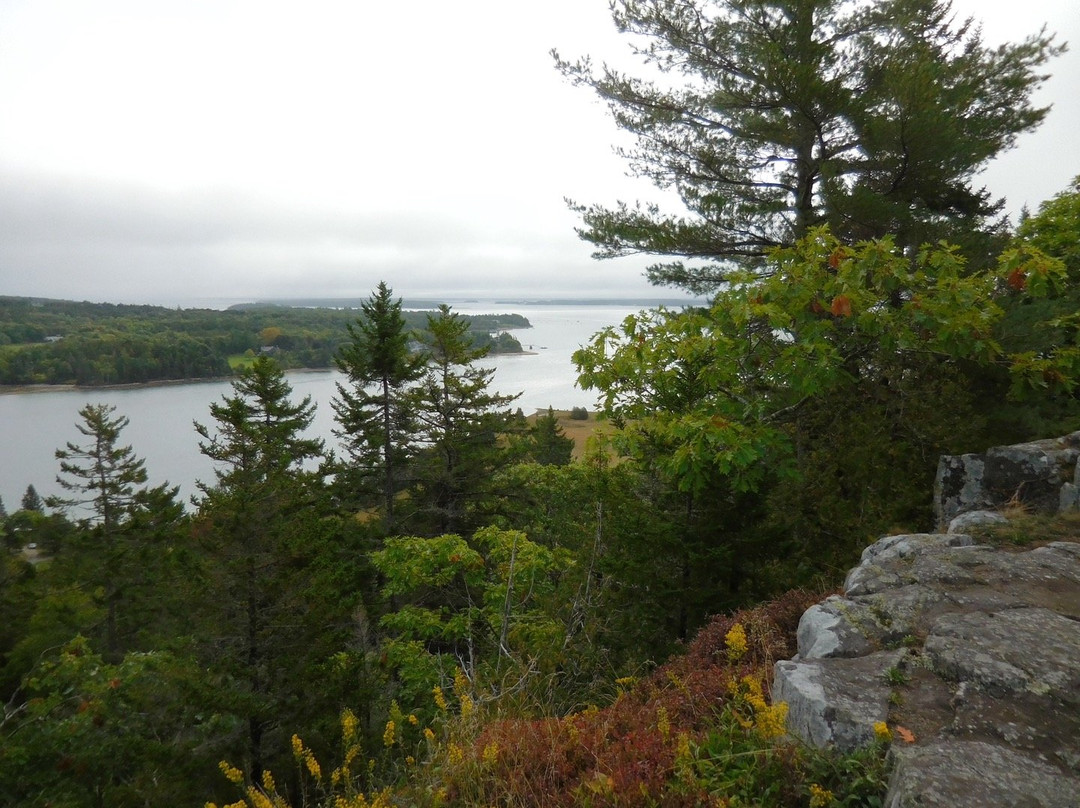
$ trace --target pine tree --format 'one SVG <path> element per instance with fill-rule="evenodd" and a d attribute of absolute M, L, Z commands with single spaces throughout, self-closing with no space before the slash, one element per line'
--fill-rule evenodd
<path fill-rule="evenodd" d="M 1032 95 L 1045 78 L 1038 68 L 1063 50 L 1042 32 L 1018 43 L 989 49 L 971 19 L 957 23 L 946 0 L 616 0 L 611 7 L 618 29 L 635 37 L 636 51 L 656 78 L 640 78 L 605 67 L 597 73 L 588 60 L 557 63 L 573 81 L 593 88 L 608 105 L 618 126 L 636 138 L 637 148 L 620 150 L 634 173 L 678 195 L 686 212 L 666 213 L 658 205 L 575 206 L 583 218 L 582 237 L 596 245 L 600 257 L 646 254 L 670 257 L 647 270 L 651 281 L 712 294 L 732 267 L 760 267 L 770 249 L 790 245 L 823 224 L 845 242 L 893 235 L 902 249 L 947 239 L 964 247 L 970 258 L 985 261 L 994 250 L 995 217 L 1003 204 L 971 181 L 987 162 L 1041 122 L 1049 109 L 1032 104 Z"/>

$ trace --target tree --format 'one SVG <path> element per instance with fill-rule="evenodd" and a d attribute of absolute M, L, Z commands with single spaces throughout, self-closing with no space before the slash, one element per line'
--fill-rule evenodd
<path fill-rule="evenodd" d="M 144 485 L 148 479 L 143 460 L 135 456 L 131 446 L 118 446 L 120 435 L 129 422 L 128 417 L 115 415 L 115 405 L 87 404 L 78 412 L 83 421 L 75 427 L 89 441 L 82 446 L 68 441 L 66 448 L 56 450 L 55 455 L 60 462 L 61 474 L 56 478 L 59 485 L 73 496 L 48 498 L 50 507 L 66 510 L 88 506 L 93 515 L 88 522 L 93 525 L 94 548 L 90 556 L 93 561 L 84 573 L 84 578 L 102 587 L 106 609 L 105 649 L 110 661 L 116 661 L 121 654 L 117 615 L 125 581 L 139 571 L 130 564 L 131 544 L 124 541 L 126 528 L 143 503 L 153 501 L 156 507 L 177 509 L 172 518 L 179 516 L 179 508 L 174 499 L 178 489 L 162 485 L 149 492 Z"/>
<path fill-rule="evenodd" d="M 43 501 L 32 484 L 27 487 L 21 501 L 21 510 L 43 513 L 45 505 Z"/>
<path fill-rule="evenodd" d="M 324 442 L 303 436 L 315 416 L 310 396 L 294 404 L 290 399 L 292 389 L 273 360 L 259 356 L 233 383 L 234 394 L 209 407 L 218 431 L 213 436 L 207 426 L 196 423 L 202 452 L 217 463 L 215 486 L 199 483 L 204 496 L 200 504 L 201 516 L 208 521 L 207 549 L 216 563 L 211 571 L 217 632 L 207 653 L 224 682 L 234 683 L 229 708 L 241 716 L 246 729 L 244 755 L 251 771 L 263 769 L 264 734 L 281 720 L 283 673 L 287 663 L 273 654 L 285 644 L 289 632 L 284 618 L 298 589 L 290 576 L 304 569 L 303 538 L 317 527 L 321 515 L 314 506 L 316 474 L 305 470 L 305 463 L 321 456 Z M 298 651 L 304 647 L 300 638 L 294 638 Z"/>
<path fill-rule="evenodd" d="M 844 241 L 893 236 L 902 249 L 945 238 L 965 246 L 973 258 L 985 258 L 992 218 L 1003 204 L 972 184 L 972 177 L 991 159 L 1041 122 L 1049 108 L 1033 106 L 1030 96 L 1045 78 L 1037 69 L 1064 49 L 1042 32 L 1018 43 L 989 49 L 971 19 L 956 23 L 948 0 L 650 0 L 613 0 L 613 18 L 619 29 L 635 37 L 635 52 L 654 73 L 649 79 L 556 57 L 559 68 L 575 82 L 591 87 L 608 105 L 618 126 L 636 138 L 637 148 L 619 150 L 636 174 L 679 196 L 685 214 L 663 213 L 658 205 L 575 206 L 584 221 L 579 235 L 597 246 L 600 258 L 640 253 L 674 258 L 648 268 L 651 281 L 711 294 L 732 267 L 760 267 L 771 249 L 790 245 L 823 224 Z"/>
<path fill-rule="evenodd" d="M 0 719 L 4 753 L 0 755 L 0 779 L 5 785 L 0 806 L 63 805 L 73 808 L 134 808 L 149 804 L 197 804 L 205 792 L 207 765 L 197 754 L 214 726 L 187 700 L 203 672 L 194 662 L 163 651 L 127 655 L 112 664 L 93 651 L 85 637 L 66 640 L 58 654 L 40 661 L 26 681 L 24 698 L 9 704 Z"/>
<path fill-rule="evenodd" d="M 831 563 L 844 564 L 869 534 L 928 519 L 933 462 L 939 454 L 970 450 L 972 439 L 991 440 L 972 416 L 974 392 L 968 373 L 969 366 L 999 366 L 1011 380 L 1014 395 L 1030 394 L 1036 402 L 1055 390 L 1072 391 L 1080 377 L 1080 351 L 1068 344 L 1046 354 L 1002 348 L 993 337 L 1003 295 L 1044 295 L 1064 278 L 1060 264 L 1030 249 L 1006 252 L 994 272 L 973 272 L 956 249 L 944 246 L 921 250 L 913 261 L 889 239 L 849 248 L 821 229 L 789 249 L 776 252 L 766 277 L 738 273 L 709 309 L 646 312 L 598 335 L 592 344 L 574 354 L 582 387 L 600 390 L 606 411 L 621 428 L 617 439 L 624 453 L 649 464 L 667 485 L 697 501 L 716 501 L 715 488 L 727 488 L 727 498 L 746 492 L 772 501 L 767 518 L 784 526 L 769 533 L 760 518 L 738 530 L 756 550 L 777 540 L 772 558 L 798 559 L 812 570 Z"/>
<path fill-rule="evenodd" d="M 414 484 L 411 494 L 416 508 L 429 519 L 434 534 L 465 531 L 478 526 L 475 511 L 490 488 L 494 471 L 510 457 L 498 440 L 509 428 L 514 419 L 507 407 L 518 395 L 501 395 L 488 389 L 494 370 L 474 364 L 488 353 L 486 348 L 473 349 L 468 332 L 468 321 L 443 304 L 435 315 L 428 315 L 428 328 L 425 337 L 428 356 L 425 374 L 410 396 L 410 404 L 418 421 L 417 437 L 420 448 L 414 466 Z"/>
<path fill-rule="evenodd" d="M 542 465 L 565 465 L 571 462 L 574 445 L 574 441 L 566 435 L 554 414 L 553 409 L 549 406 L 546 414 L 538 416 L 528 435 L 529 455 L 533 461 Z"/>
<path fill-rule="evenodd" d="M 511 675 L 514 685 L 521 688 L 541 664 L 552 664 L 567 630 L 551 613 L 557 580 L 569 563 L 568 554 L 531 542 L 523 532 L 489 527 L 478 530 L 470 539 L 451 534 L 430 538 L 408 536 L 388 538 L 383 549 L 373 553 L 373 561 L 385 580 L 384 595 L 405 603 L 383 617 L 381 624 L 391 632 L 383 647 L 389 663 L 399 669 L 399 698 L 407 709 L 422 710 L 429 705 L 433 686 L 447 687 L 461 669 L 473 689 L 499 690 L 505 675 Z"/>
<path fill-rule="evenodd" d="M 394 300 L 390 288 L 381 281 L 375 293 L 361 306 L 362 316 L 348 326 L 349 342 L 342 347 L 336 361 L 337 367 L 348 377 L 348 386 L 338 383 L 333 406 L 340 428 L 334 433 L 344 441 L 351 463 L 345 476 L 347 482 L 366 489 L 364 482 L 374 477 L 381 491 L 385 533 L 391 533 L 394 525 L 394 502 L 400 483 L 399 478 L 409 458 L 415 426 L 406 390 L 423 373 L 424 357 L 411 351 L 400 299 Z"/>
<path fill-rule="evenodd" d="M 60 461 L 61 475 L 57 476 L 57 483 L 66 491 L 73 492 L 74 496 L 69 498 L 53 497 L 49 499 L 49 506 L 68 509 L 86 506 L 90 507 L 106 541 L 112 538 L 125 512 L 134 502 L 136 487 L 148 481 L 143 461 L 135 456 L 131 446 L 116 446 L 121 432 L 130 421 L 126 416 L 112 416 L 116 409 L 114 405 L 88 404 L 78 412 L 84 423 L 76 424 L 76 429 L 91 441 L 82 446 L 68 441 L 65 449 L 56 449 L 55 456 Z"/>

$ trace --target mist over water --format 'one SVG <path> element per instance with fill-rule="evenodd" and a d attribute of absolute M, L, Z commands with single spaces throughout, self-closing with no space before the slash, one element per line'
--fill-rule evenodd
<path fill-rule="evenodd" d="M 120 440 L 145 460 L 151 486 L 167 481 L 180 487 L 184 501 L 197 493 L 196 480 L 213 483 L 213 464 L 200 453 L 193 421 L 214 429 L 208 406 L 233 392 L 230 380 L 119 389 L 79 389 L 0 395 L 0 445 L 4 462 L 0 464 L 0 495 L 9 514 L 17 509 L 28 484 L 33 484 L 42 497 L 63 494 L 55 479 L 60 467 L 53 453 L 70 441 L 80 445 L 85 440 L 75 427 L 79 409 L 88 403 L 112 404 L 131 421 Z M 617 323 L 641 306 L 601 306 L 474 303 L 452 307 L 464 315 L 484 313 L 519 313 L 528 318 L 534 327 L 513 332 L 528 354 L 488 357 L 483 364 L 496 369 L 491 387 L 501 394 L 521 394 L 514 404 L 527 414 L 551 406 L 561 410 L 577 406 L 595 410 L 596 394 L 577 387 L 571 355 L 597 331 Z M 336 371 L 288 371 L 287 376 L 297 399 L 310 395 L 317 406 L 312 432 L 334 448 L 332 399 L 336 392 L 335 383 L 344 377 Z"/>

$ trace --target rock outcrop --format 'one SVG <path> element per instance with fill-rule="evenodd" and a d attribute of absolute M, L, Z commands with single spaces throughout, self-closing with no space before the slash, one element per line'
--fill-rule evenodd
<path fill-rule="evenodd" d="M 1063 437 L 1007 446 L 994 447 L 983 453 L 940 457 L 935 484 L 935 511 L 939 528 L 945 528 L 956 517 L 967 512 L 992 510 L 1014 502 L 1037 512 L 1059 512 L 1077 509 L 1080 505 L 1080 430 Z"/>
<path fill-rule="evenodd" d="M 788 730 L 811 743 L 847 750 L 872 742 L 877 721 L 903 727 L 915 737 L 911 744 L 896 738 L 891 748 L 894 770 L 885 804 L 891 808 L 914 806 L 1029 806 L 1043 808 L 1080 807 L 1080 538 L 1023 550 L 979 545 L 966 533 L 889 536 L 868 547 L 845 581 L 844 592 L 806 610 L 798 630 L 798 656 L 776 664 L 772 697 L 789 705 Z M 1006 466 L 990 457 L 1006 458 L 1030 482 L 1033 468 L 1041 471 L 1040 483 L 1021 488 L 1055 511 L 1075 478 L 1080 432 L 1065 439 L 990 450 L 978 463 L 964 455 L 966 467 L 981 469 L 978 483 L 955 480 L 949 496 L 939 490 L 938 503 L 952 503 L 941 512 L 950 521 L 964 511 L 953 509 L 961 499 L 971 513 L 1017 493 L 997 486 L 986 470 Z"/>

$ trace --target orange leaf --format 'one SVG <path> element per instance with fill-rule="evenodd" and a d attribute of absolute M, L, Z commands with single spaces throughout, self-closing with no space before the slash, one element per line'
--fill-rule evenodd
<path fill-rule="evenodd" d="M 1026 273 L 1019 267 L 1011 271 L 1007 278 L 1007 282 L 1010 287 L 1017 291 L 1021 291 L 1025 288 L 1027 280 Z"/>
<path fill-rule="evenodd" d="M 848 255 L 847 251 L 842 248 L 837 248 L 829 255 L 828 262 L 829 266 L 834 270 L 838 268 L 841 261 L 849 256 Z"/>
<path fill-rule="evenodd" d="M 906 743 L 910 744 L 915 742 L 915 736 L 910 730 L 902 726 L 896 725 L 893 729 L 896 735 Z"/>
<path fill-rule="evenodd" d="M 852 312 L 851 303 L 850 299 L 844 295 L 839 295 L 833 299 L 831 306 L 831 312 L 834 316 L 841 317 L 846 317 L 851 316 Z"/>

